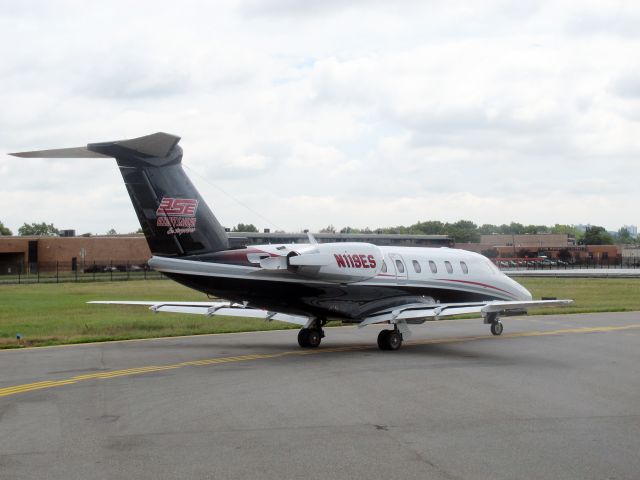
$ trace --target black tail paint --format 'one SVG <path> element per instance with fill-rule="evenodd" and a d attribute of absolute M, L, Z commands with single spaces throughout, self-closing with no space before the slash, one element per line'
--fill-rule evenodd
<path fill-rule="evenodd" d="M 87 150 L 116 159 L 138 218 L 152 253 L 161 256 L 180 256 L 209 253 L 229 249 L 229 243 L 226 233 L 185 173 L 182 167 L 182 149 L 177 144 L 181 138 L 161 132 L 148 136 L 123 141 L 89 144 Z"/>
<path fill-rule="evenodd" d="M 201 255 L 229 249 L 229 243 L 226 233 L 186 175 L 182 167 L 182 150 L 178 145 L 180 137 L 161 132 L 133 139 L 90 144 L 85 147 L 80 147 L 12 153 L 11 155 L 26 158 L 75 158 L 112 157 L 116 159 L 149 246 L 154 255 L 169 256 Z"/>

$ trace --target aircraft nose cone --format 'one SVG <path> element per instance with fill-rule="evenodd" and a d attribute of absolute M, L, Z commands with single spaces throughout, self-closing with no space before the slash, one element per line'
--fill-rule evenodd
<path fill-rule="evenodd" d="M 519 300 L 526 300 L 524 301 L 532 300 L 532 294 L 523 286 L 514 280 L 512 280 L 513 283 L 516 288 L 516 290 L 518 293 Z"/>

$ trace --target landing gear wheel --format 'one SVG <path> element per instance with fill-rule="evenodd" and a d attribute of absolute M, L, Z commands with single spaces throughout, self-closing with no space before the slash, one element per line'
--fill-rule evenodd
<path fill-rule="evenodd" d="M 491 333 L 495 336 L 499 336 L 502 334 L 503 330 L 503 326 L 501 322 L 500 321 L 496 321 L 492 323 L 491 324 L 491 328 L 490 326 Z"/>
<path fill-rule="evenodd" d="M 402 335 L 396 330 L 382 330 L 379 334 L 377 341 L 378 345 L 381 350 L 397 350 L 401 347 L 402 343 Z"/>
<path fill-rule="evenodd" d="M 300 347 L 304 348 L 308 347 L 308 329 L 303 328 L 299 331 L 298 336 L 298 342 Z"/>
<path fill-rule="evenodd" d="M 312 348 L 316 348 L 320 345 L 322 337 L 322 333 L 320 329 L 309 329 L 308 338 L 308 347 Z"/>
<path fill-rule="evenodd" d="M 323 334 L 322 330 L 313 328 L 312 329 L 304 328 L 299 331 L 298 338 L 298 342 L 301 348 L 315 348 L 320 345 Z"/>

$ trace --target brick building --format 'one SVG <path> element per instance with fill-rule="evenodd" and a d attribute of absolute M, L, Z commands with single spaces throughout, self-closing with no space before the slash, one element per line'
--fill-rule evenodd
<path fill-rule="evenodd" d="M 54 270 L 82 272 L 97 266 L 103 267 L 116 266 L 120 269 L 134 265 L 143 266 L 152 255 L 143 235 L 109 236 L 52 237 L 40 236 L 0 236 L 0 274 L 34 273 Z M 381 245 L 426 246 L 453 246 L 453 239 L 444 235 L 338 234 L 314 234 L 319 243 L 334 242 L 365 242 Z M 255 233 L 235 232 L 230 234 L 230 246 L 235 246 L 261 244 L 308 243 L 308 235 L 301 233 Z"/>
<path fill-rule="evenodd" d="M 31 237 L 0 236 L 0 274 L 34 273 L 54 270 L 85 271 L 94 267 L 116 266 L 120 269 L 127 266 L 143 266 L 152 255 L 143 235 L 122 236 L 58 237 L 35 236 Z M 567 235 L 544 234 L 540 235 L 483 235 L 481 243 L 464 243 L 454 245 L 459 248 L 477 252 L 492 258 L 538 258 L 543 256 L 552 259 L 559 259 L 572 263 L 594 262 L 599 263 L 614 263 L 621 260 L 621 253 L 616 245 L 604 245 L 592 246 L 576 245 L 572 238 Z M 437 246 L 453 247 L 451 237 L 439 235 L 345 234 L 328 234 L 314 234 L 319 242 L 359 241 L 379 245 L 412 246 Z M 239 232 L 231 234 L 230 242 L 233 246 L 258 244 L 305 243 L 309 240 L 305 234 L 279 233 L 247 233 Z"/>
<path fill-rule="evenodd" d="M 542 247 L 571 246 L 575 244 L 575 239 L 567 234 L 529 234 L 513 235 L 493 234 L 491 235 L 481 235 L 480 244 L 499 246 L 509 246 L 519 248 Z"/>
<path fill-rule="evenodd" d="M 78 237 L 14 236 L 12 237 L 0 237 L 0 274 L 35 273 L 38 269 L 43 271 L 57 268 L 57 265 L 66 270 L 83 270 L 94 264 L 107 265 L 126 265 L 145 264 L 151 255 L 144 236 L 104 236 Z"/>
<path fill-rule="evenodd" d="M 497 235 L 481 235 L 481 243 L 456 244 L 456 248 L 464 249 L 483 254 L 491 258 L 511 259 L 524 258 L 536 258 L 545 257 L 551 259 L 562 260 L 569 263 L 618 263 L 621 259 L 621 251 L 616 245 L 576 245 L 575 239 L 567 234 L 541 234 L 507 235 L 495 234 Z"/>

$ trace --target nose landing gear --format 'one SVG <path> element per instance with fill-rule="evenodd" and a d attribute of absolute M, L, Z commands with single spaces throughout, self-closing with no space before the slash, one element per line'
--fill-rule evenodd
<path fill-rule="evenodd" d="M 503 325 L 499 319 L 498 313 L 493 312 L 486 314 L 484 322 L 490 324 L 490 329 L 491 333 L 495 336 L 500 336 L 503 331 Z"/>
<path fill-rule="evenodd" d="M 499 320 L 495 320 L 497 321 L 491 323 L 491 327 L 490 328 L 491 332 L 494 336 L 498 336 L 502 334 L 503 330 L 503 325 Z"/>

